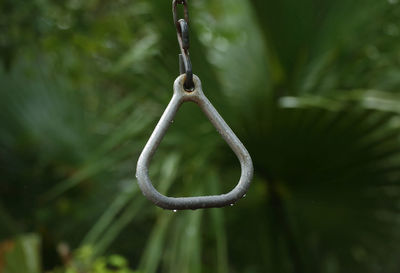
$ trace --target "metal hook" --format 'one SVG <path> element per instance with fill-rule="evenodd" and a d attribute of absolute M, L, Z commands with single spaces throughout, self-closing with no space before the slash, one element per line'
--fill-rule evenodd
<path fill-rule="evenodd" d="M 187 0 L 174 0 L 172 4 L 173 10 L 173 15 L 174 21 L 177 31 L 178 42 L 180 47 L 181 53 L 179 56 L 180 72 L 181 74 L 185 73 L 186 77 L 184 86 L 187 91 L 192 91 L 194 87 L 192 67 L 189 54 L 190 41 L 189 38 L 189 16 L 187 4 Z M 177 4 L 182 4 L 184 7 L 184 15 L 185 19 L 178 20 L 177 9 Z"/>
<path fill-rule="evenodd" d="M 172 5 L 172 9 L 174 22 L 176 27 L 178 28 L 178 21 L 177 6 L 178 4 L 182 4 L 184 8 L 184 17 L 185 21 L 189 24 L 189 15 L 187 1 L 185 0 L 173 0 Z"/>
<path fill-rule="evenodd" d="M 179 26 L 177 30 L 179 37 L 181 41 L 181 47 L 186 51 L 189 49 L 190 45 L 189 32 L 189 28 L 188 24 L 184 19 L 180 19 L 178 22 L 178 26 Z"/>
<path fill-rule="evenodd" d="M 174 93 L 172 98 L 156 127 L 144 148 L 138 160 L 136 174 L 139 186 L 146 197 L 156 205 L 165 209 L 176 210 L 195 209 L 204 208 L 221 207 L 231 205 L 243 198 L 249 187 L 253 176 L 253 166 L 251 158 L 247 150 L 210 102 L 204 94 L 202 90 L 200 79 L 195 74 L 193 79 L 195 83 L 194 89 L 190 92 L 186 91 L 184 87 L 185 75 L 180 75 L 176 80 L 174 84 Z M 185 197 L 175 198 L 162 195 L 153 186 L 148 174 L 149 166 L 151 160 L 174 118 L 181 105 L 187 101 L 193 101 L 199 106 L 236 155 L 239 160 L 241 167 L 241 174 L 240 179 L 236 187 L 226 194 L 209 196 Z"/>
<path fill-rule="evenodd" d="M 178 41 L 180 46 L 181 52 L 179 55 L 180 68 L 180 72 L 181 74 L 185 73 L 186 77 L 184 86 L 187 91 L 192 91 L 194 87 L 193 77 L 192 66 L 190 59 L 189 52 L 190 43 L 189 38 L 189 30 L 187 22 L 183 19 L 180 19 L 178 22 L 179 27 L 178 30 Z"/>

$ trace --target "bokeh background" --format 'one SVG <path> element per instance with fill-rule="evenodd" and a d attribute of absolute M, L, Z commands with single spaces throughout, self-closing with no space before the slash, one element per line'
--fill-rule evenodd
<path fill-rule="evenodd" d="M 247 196 L 231 208 L 170 212 L 156 207 L 142 196 L 134 176 L 136 161 L 172 94 L 172 84 L 178 74 L 178 47 L 171 12 L 171 0 L 85 0 L 2 0 L 0 6 L 0 272 L 9 273 L 126 273 L 130 272 L 151 273 L 293 273 L 398 273 L 400 269 L 400 6 L 399 0 L 189 0 L 191 23 L 191 57 L 194 71 L 202 80 L 204 92 L 249 150 L 255 164 L 255 177 Z M 240 174 L 240 167 L 236 158 L 195 104 L 189 103 L 183 105 L 152 162 L 151 176 L 158 190 L 171 196 L 188 196 L 225 193 L 235 185 Z"/>

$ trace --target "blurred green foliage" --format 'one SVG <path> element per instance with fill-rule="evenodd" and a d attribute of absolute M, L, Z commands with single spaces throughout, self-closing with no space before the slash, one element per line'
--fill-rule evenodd
<path fill-rule="evenodd" d="M 90 246 L 84 246 L 76 251 L 72 258 L 68 263 L 65 269 L 56 269 L 53 273 L 78 273 L 82 272 L 95 273 L 139 273 L 133 271 L 128 268 L 128 264 L 125 258 L 118 255 L 111 255 L 107 257 L 100 257 L 93 259 L 93 251 Z"/>
<path fill-rule="evenodd" d="M 28 235 L 22 235 L 17 238 L 13 241 L 9 241 L 2 244 L 2 249 L 6 248 L 6 251 L 2 251 L 2 261 L 1 272 L 6 273 L 18 273 L 22 272 L 31 273 L 41 273 L 40 251 L 40 238 L 32 233 Z"/>
<path fill-rule="evenodd" d="M 83 272 L 92 273 L 136 273 L 129 269 L 126 259 L 118 255 L 111 255 L 107 257 L 93 257 L 93 249 L 89 246 L 84 246 L 78 249 L 72 254 L 69 250 L 67 245 L 59 244 L 58 249 L 60 256 L 64 261 L 65 265 L 50 272 L 53 273 L 79 273 Z M 41 252 L 40 239 L 37 235 L 31 234 L 26 235 L 21 235 L 14 239 L 3 243 L 1 246 L 2 253 L 1 272 L 6 273 L 19 273 L 23 272 L 28 273 L 36 273 L 43 272 L 41 265 Z"/>
<path fill-rule="evenodd" d="M 396 0 L 302 0 L 256 0 L 190 1 L 191 29 L 191 56 L 194 72 L 202 79 L 204 92 L 250 151 L 255 165 L 255 178 L 247 197 L 229 208 L 174 213 L 156 208 L 142 196 L 134 178 L 135 163 L 145 143 L 172 94 L 172 84 L 178 73 L 178 49 L 170 1 L 38 0 L 2 0 L 0 4 L 0 125 L 0 240 L 6 240 L 31 231 L 39 234 L 42 245 L 41 257 L 44 270 L 78 270 L 64 262 L 56 250 L 61 242 L 77 250 L 73 260 L 86 265 L 85 272 L 106 272 L 108 263 L 116 265 L 121 273 L 130 272 L 124 259 L 109 253 L 118 253 L 127 258 L 131 267 L 146 273 L 165 272 L 212 272 L 221 273 L 292 272 L 297 273 L 374 272 L 399 273 L 400 237 L 400 95 L 400 3 Z M 173 197 L 223 193 L 235 186 L 240 171 L 237 160 L 206 119 L 194 104 L 184 104 L 155 157 L 150 172 L 158 190 Z M 22 272 L 39 272 L 36 266 Z M 79 255 L 89 248 L 91 255 Z"/>

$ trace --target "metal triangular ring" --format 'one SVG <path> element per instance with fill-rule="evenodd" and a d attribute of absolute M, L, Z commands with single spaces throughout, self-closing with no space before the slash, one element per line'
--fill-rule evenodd
<path fill-rule="evenodd" d="M 203 93 L 200 80 L 195 74 L 193 79 L 195 84 L 194 90 L 189 92 L 184 89 L 183 84 L 185 79 L 185 75 L 181 75 L 175 80 L 174 87 L 174 93 L 172 98 L 156 127 L 144 148 L 138 160 L 136 174 L 139 186 L 146 197 L 156 205 L 165 209 L 177 210 L 221 207 L 233 204 L 245 195 L 250 185 L 253 175 L 253 166 L 251 158 L 247 150 L 231 129 L 226 123 Z M 199 106 L 233 151 L 238 158 L 241 166 L 241 176 L 239 181 L 235 188 L 228 193 L 220 195 L 189 197 L 168 197 L 161 194 L 154 188 L 148 174 L 149 165 L 153 156 L 161 141 L 172 122 L 181 104 L 187 101 L 192 101 L 198 104 Z"/>

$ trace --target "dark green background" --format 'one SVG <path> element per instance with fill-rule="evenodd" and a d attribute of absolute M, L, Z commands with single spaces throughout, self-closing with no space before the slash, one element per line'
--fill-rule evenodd
<path fill-rule="evenodd" d="M 170 1 L 120 0 L 61 0 L 2 0 L 0 4 L 0 241 L 11 241 L 33 232 L 41 246 L 38 256 L 43 267 L 29 272 L 19 272 L 1 265 L 7 256 L 0 253 L 0 269 L 8 273 L 35 273 L 65 266 L 59 254 L 61 245 L 69 247 L 71 254 L 87 249 L 88 264 L 80 272 L 107 272 L 89 270 L 91 261 L 113 253 L 124 256 L 132 269 L 145 273 L 202 273 L 287 273 L 394 273 L 400 270 L 400 3 L 396 0 L 219 0 L 190 0 L 191 57 L 194 71 L 202 80 L 204 92 L 249 150 L 255 166 L 255 177 L 247 196 L 233 207 L 175 213 L 157 208 L 143 197 L 134 178 L 135 164 L 141 150 L 172 95 L 172 84 L 178 74 L 178 47 L 172 18 Z M 240 174 L 240 167 L 235 157 L 194 103 L 183 105 L 154 159 L 151 168 L 151 176 L 160 192 L 173 196 L 191 196 L 227 192 L 234 186 Z M 72 254 L 72 260 L 79 260 L 79 254 Z"/>

